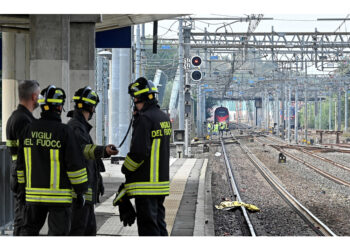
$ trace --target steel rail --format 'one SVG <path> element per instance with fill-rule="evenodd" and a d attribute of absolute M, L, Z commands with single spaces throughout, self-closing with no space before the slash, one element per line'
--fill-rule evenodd
<path fill-rule="evenodd" d="M 306 150 L 302 148 L 293 148 L 300 151 L 313 157 L 317 158 L 326 162 L 330 163 L 335 166 L 343 169 L 347 171 L 350 171 L 350 168 L 334 161 L 321 156 L 317 155 L 313 153 L 309 152 Z M 274 138 L 270 137 L 267 139 L 276 141 L 279 141 Z M 279 143 L 283 143 L 285 142 L 281 142 Z M 286 142 L 285 144 L 287 144 Z"/>
<path fill-rule="evenodd" d="M 321 170 L 313 165 L 294 155 L 282 149 L 280 146 L 276 145 L 268 145 L 271 147 L 279 151 L 297 161 L 312 169 L 323 176 L 339 184 L 350 187 L 350 183 L 341 179 L 326 172 L 322 170 Z M 257 137 L 256 139 L 257 141 L 261 143 L 262 143 Z"/>
<path fill-rule="evenodd" d="M 220 139 L 220 143 L 221 141 L 222 148 L 224 155 L 225 163 L 228 174 L 230 178 L 230 181 L 231 187 L 238 201 L 238 202 L 242 202 L 237 186 L 236 182 L 235 182 L 230 163 L 227 156 L 225 146 L 223 141 L 221 137 Z M 251 222 L 245 207 L 243 206 L 241 206 L 242 211 L 245 219 L 247 223 L 251 236 L 256 236 L 256 234 L 253 226 Z"/>
<path fill-rule="evenodd" d="M 342 149 L 341 147 L 333 148 L 326 148 L 316 147 L 312 147 L 308 146 L 308 148 L 315 149 L 319 149 L 323 150 L 323 149 L 328 150 L 328 152 L 346 153 L 350 153 L 350 150 L 348 149 L 344 149 L 348 147 L 346 147 Z M 288 144 L 284 142 L 274 138 L 270 136 L 268 138 L 271 140 L 281 143 L 284 143 L 288 145 Z M 328 146 L 326 145 L 333 146 L 334 146 L 334 144 L 322 144 L 322 146 Z M 313 99 L 309 98 L 307 99 L 313 101 L 311 100 Z M 296 148 L 294 149 L 298 149 L 298 150 L 300 149 Z M 301 147 L 300 145 L 299 147 Z M 300 98 L 299 99 L 300 101 Z M 333 151 L 330 151 L 331 150 Z"/>
<path fill-rule="evenodd" d="M 262 175 L 277 192 L 281 196 L 300 216 L 305 222 L 309 224 L 314 231 L 318 234 L 322 236 L 336 236 L 336 234 L 330 229 L 319 219 L 314 215 L 286 190 L 282 185 L 272 174 L 258 158 L 252 153 L 250 151 L 246 146 L 240 145 L 242 144 L 238 141 L 241 148 L 248 158 Z"/>
<path fill-rule="evenodd" d="M 350 183 L 341 179 L 338 178 L 326 172 L 321 170 L 309 163 L 287 152 L 279 147 L 275 145 L 269 145 L 272 147 L 290 157 L 297 161 L 301 162 L 303 164 L 312 169 L 318 173 L 331 180 L 339 184 L 341 184 L 350 187 Z"/>
<path fill-rule="evenodd" d="M 343 169 L 347 171 L 350 171 L 350 168 L 345 166 L 341 164 L 326 158 L 312 153 L 307 151 L 304 149 L 301 148 L 297 150 L 303 151 L 302 152 L 319 159 L 323 160 L 323 161 L 331 163 L 333 165 Z"/>
<path fill-rule="evenodd" d="M 350 145 L 348 144 L 322 144 L 322 145 L 334 147 L 333 146 L 340 148 L 350 148 Z"/>

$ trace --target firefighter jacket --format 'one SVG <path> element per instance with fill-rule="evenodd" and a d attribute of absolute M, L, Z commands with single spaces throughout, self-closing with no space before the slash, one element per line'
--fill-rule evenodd
<path fill-rule="evenodd" d="M 122 167 L 122 173 L 124 173 L 126 178 L 125 187 L 117 196 L 114 201 L 115 205 L 125 194 L 129 197 L 152 196 L 164 196 L 169 195 L 169 167 L 170 147 L 171 125 L 169 117 L 165 113 L 161 111 L 159 107 L 156 103 L 150 104 L 146 103 L 143 109 L 135 115 L 133 123 L 133 129 L 130 150 L 126 157 Z"/>
<path fill-rule="evenodd" d="M 6 144 L 10 151 L 12 159 L 11 176 L 11 190 L 15 193 L 17 193 L 18 184 L 17 180 L 16 165 L 19 141 L 20 136 L 26 126 L 34 121 L 35 119 L 30 111 L 23 105 L 19 104 L 16 110 L 12 113 L 7 122 L 6 129 L 6 135 L 7 139 Z"/>
<path fill-rule="evenodd" d="M 54 112 L 49 111 L 41 112 L 41 118 L 27 126 L 23 133 L 23 138 L 20 137 L 17 165 L 17 174 L 21 192 L 25 192 L 25 198 L 26 204 L 37 204 L 71 206 L 72 200 L 72 187 L 76 193 L 81 194 L 87 191 L 87 172 L 83 162 L 83 155 L 78 143 L 75 139 L 74 132 L 68 125 L 61 123 L 60 115 Z"/>
<path fill-rule="evenodd" d="M 85 165 L 87 170 L 88 176 L 88 191 L 85 195 L 86 202 L 89 203 L 96 204 L 98 199 L 99 189 L 102 185 L 102 178 L 99 172 L 104 172 L 105 170 L 103 163 L 101 159 L 107 155 L 104 146 L 99 146 L 94 144 L 92 139 L 89 133 L 92 128 L 92 126 L 88 123 L 80 110 L 69 111 L 68 116 L 72 117 L 67 124 L 73 129 L 74 133 L 83 153 L 84 157 L 84 167 Z M 77 195 L 73 193 L 73 199 Z"/>

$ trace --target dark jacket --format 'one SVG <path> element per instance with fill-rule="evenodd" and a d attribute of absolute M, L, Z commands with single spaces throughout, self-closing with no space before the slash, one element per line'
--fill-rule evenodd
<path fill-rule="evenodd" d="M 169 117 L 165 113 L 161 111 L 156 103 L 150 104 L 146 103 L 143 109 L 134 116 L 133 129 L 130 150 L 126 157 L 122 167 L 122 173 L 124 173 L 126 178 L 125 189 L 120 192 L 120 196 L 117 200 L 125 194 L 130 197 L 153 196 L 162 196 L 169 195 L 169 167 L 170 147 L 171 125 Z"/>
<path fill-rule="evenodd" d="M 19 104 L 16 110 L 12 113 L 7 122 L 6 129 L 6 135 L 7 139 L 6 144 L 10 151 L 12 157 L 11 178 L 11 190 L 15 193 L 17 193 L 17 189 L 18 187 L 16 167 L 17 157 L 18 152 L 19 140 L 21 134 L 26 126 L 36 120 L 33 116 L 31 112 L 23 105 Z"/>
<path fill-rule="evenodd" d="M 106 157 L 105 146 L 101 146 L 95 145 L 89 133 L 92 127 L 86 120 L 80 110 L 75 110 L 72 112 L 71 110 L 68 114 L 69 117 L 72 117 L 67 124 L 73 129 L 74 133 L 84 155 L 84 164 L 87 168 L 88 176 L 89 189 L 85 196 L 86 202 L 89 203 L 95 204 L 100 201 L 98 195 L 101 188 L 103 188 L 103 181 L 100 172 L 105 172 L 104 164 L 100 158 Z"/>
<path fill-rule="evenodd" d="M 25 190 L 25 199 L 27 204 L 41 204 L 59 206 L 71 206 L 72 200 L 72 187 L 77 194 L 85 193 L 87 189 L 87 172 L 83 162 L 83 156 L 78 143 L 75 139 L 74 132 L 68 125 L 61 123 L 60 115 L 53 112 L 47 111 L 41 113 L 41 118 L 33 122 L 27 126 L 23 133 L 23 138 L 20 138 L 18 155 L 17 168 L 18 181 L 22 192 Z"/>

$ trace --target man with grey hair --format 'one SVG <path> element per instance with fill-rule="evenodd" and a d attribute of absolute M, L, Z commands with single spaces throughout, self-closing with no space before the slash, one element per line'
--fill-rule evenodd
<path fill-rule="evenodd" d="M 34 80 L 25 80 L 20 82 L 18 86 L 19 104 L 16 110 L 12 113 L 7 122 L 6 129 L 6 135 L 7 139 L 6 144 L 10 150 L 12 158 L 11 175 L 11 189 L 14 193 L 15 202 L 14 227 L 13 236 L 20 236 L 23 225 L 24 220 L 23 216 L 24 204 L 20 201 L 19 196 L 18 183 L 18 179 L 24 179 L 24 176 L 17 176 L 16 167 L 17 163 L 17 157 L 19 142 L 20 137 L 22 132 L 26 126 L 34 121 L 35 119 L 32 114 L 33 110 L 38 107 L 38 102 L 40 91 L 40 87 L 38 82 Z"/>

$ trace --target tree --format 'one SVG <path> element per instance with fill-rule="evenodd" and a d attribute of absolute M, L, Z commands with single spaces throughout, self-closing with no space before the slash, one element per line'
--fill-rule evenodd
<path fill-rule="evenodd" d="M 321 122 L 321 129 L 324 130 L 328 130 L 329 126 L 329 112 L 330 100 L 332 104 L 331 109 L 331 118 L 332 130 L 336 130 L 335 123 L 336 114 L 335 105 L 336 95 L 335 95 L 330 98 L 329 97 L 325 100 L 322 101 Z M 317 128 L 318 130 L 319 122 L 319 117 L 314 117 L 314 111 L 315 107 L 314 103 L 308 103 L 308 128 Z M 341 105 L 340 109 L 341 113 L 341 129 L 343 129 L 345 125 L 345 97 L 343 96 L 341 101 Z M 305 120 L 304 122 L 305 112 L 305 106 L 300 109 L 299 116 L 300 125 L 304 128 Z M 319 102 L 317 102 L 317 105 L 319 105 Z"/>
<path fill-rule="evenodd" d="M 350 74 L 350 56 L 349 58 L 348 56 L 344 58 L 344 60 L 338 63 L 338 67 L 336 71 L 335 70 L 336 74 L 342 75 L 345 75 L 349 76 Z"/>

